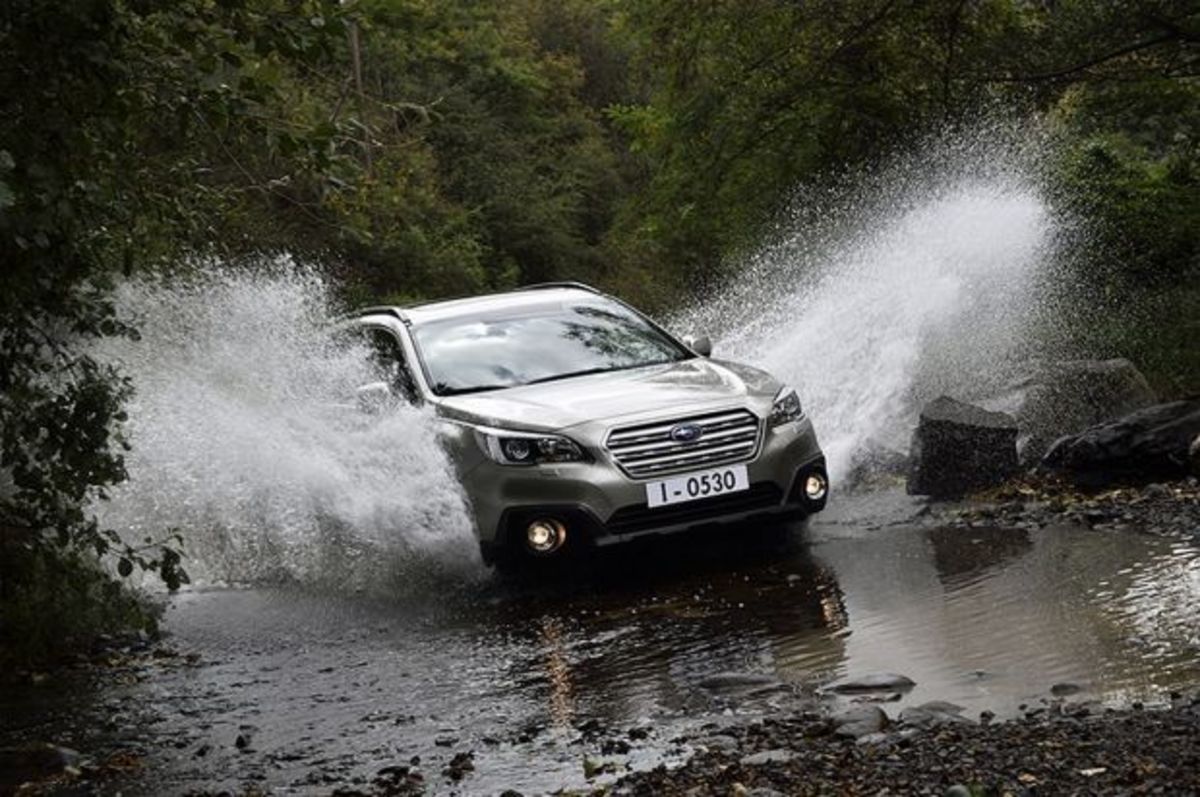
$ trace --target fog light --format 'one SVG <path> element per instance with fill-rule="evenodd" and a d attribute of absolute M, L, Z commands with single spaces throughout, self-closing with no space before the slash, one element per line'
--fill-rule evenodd
<path fill-rule="evenodd" d="M 828 486 L 826 478 L 822 474 L 814 473 L 807 476 L 805 482 L 805 493 L 807 498 L 811 501 L 818 501 L 824 498 L 827 492 Z"/>
<path fill-rule="evenodd" d="M 566 538 L 566 529 L 563 523 L 555 519 L 540 519 L 530 523 L 526 531 L 526 543 L 530 550 L 536 554 L 543 555 L 552 553 L 562 546 Z"/>

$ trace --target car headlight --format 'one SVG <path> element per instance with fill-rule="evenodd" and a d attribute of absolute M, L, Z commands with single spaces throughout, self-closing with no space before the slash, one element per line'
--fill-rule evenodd
<path fill-rule="evenodd" d="M 774 402 L 769 419 L 769 426 L 774 427 L 798 420 L 804 415 L 799 398 L 795 390 L 785 386 L 779 393 Z"/>
<path fill-rule="evenodd" d="M 487 428 L 475 428 L 475 435 L 481 449 L 491 460 L 504 465 L 530 465 L 550 463 L 585 461 L 587 457 L 582 448 L 572 440 L 557 435 L 529 433 Z"/>

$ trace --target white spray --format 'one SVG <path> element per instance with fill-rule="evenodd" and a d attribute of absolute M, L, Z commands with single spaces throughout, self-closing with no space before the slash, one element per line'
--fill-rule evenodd
<path fill-rule="evenodd" d="M 793 383 L 815 422 L 834 475 L 842 475 L 873 445 L 904 451 L 920 403 L 944 392 L 967 400 L 983 394 L 1004 376 L 1005 368 L 1033 352 L 1031 331 L 1038 312 L 1038 282 L 1049 274 L 1057 237 L 1051 213 L 1032 179 L 1028 139 L 1022 141 L 1010 130 L 992 130 L 935 141 L 918 156 L 857 179 L 852 191 L 797 195 L 794 215 L 717 297 L 684 314 L 673 326 L 716 332 L 718 356 L 754 363 Z"/>
<path fill-rule="evenodd" d="M 279 579 L 366 588 L 477 562 L 477 548 L 458 485 L 436 439 L 433 419 L 407 407 L 382 416 L 367 416 L 355 410 L 353 388 L 371 380 L 365 351 L 334 344 L 335 310 L 329 285 L 320 275 L 284 261 L 252 271 L 206 264 L 201 276 L 183 280 L 133 280 L 119 287 L 118 305 L 140 328 L 141 341 L 112 343 L 104 354 L 122 365 L 137 390 L 129 408 L 129 481 L 99 507 L 101 522 L 134 540 L 159 536 L 172 527 L 183 532 L 188 568 L 203 580 L 241 581 Z"/>

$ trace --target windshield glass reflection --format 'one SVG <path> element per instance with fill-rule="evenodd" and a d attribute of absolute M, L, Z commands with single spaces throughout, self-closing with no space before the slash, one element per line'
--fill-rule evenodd
<path fill-rule="evenodd" d="M 542 307 L 524 314 L 507 314 L 490 317 L 455 318 L 421 324 L 413 332 L 423 358 L 432 388 L 440 396 L 512 387 L 595 373 L 676 362 L 691 357 L 691 353 L 636 314 L 616 303 L 596 303 Z"/>

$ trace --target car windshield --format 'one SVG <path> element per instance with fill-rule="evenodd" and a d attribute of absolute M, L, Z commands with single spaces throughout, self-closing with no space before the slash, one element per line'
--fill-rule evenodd
<path fill-rule="evenodd" d="M 585 303 L 574 305 L 546 305 L 514 312 L 432 321 L 415 327 L 414 336 L 434 392 L 441 396 L 506 388 L 590 374 L 674 362 L 693 357 L 690 352 L 635 313 L 616 303 Z"/>

